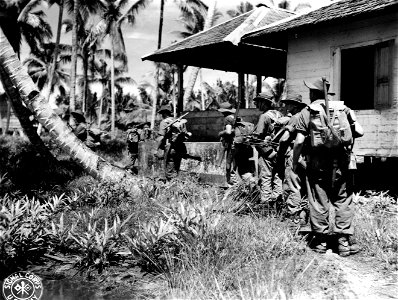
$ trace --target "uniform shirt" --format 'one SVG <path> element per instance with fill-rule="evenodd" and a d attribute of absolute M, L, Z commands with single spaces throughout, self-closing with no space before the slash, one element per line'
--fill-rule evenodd
<path fill-rule="evenodd" d="M 159 130 L 158 133 L 160 136 L 164 136 L 167 132 L 168 126 L 169 125 L 174 121 L 174 118 L 172 117 L 167 117 L 167 118 L 162 120 L 159 126 Z"/>
<path fill-rule="evenodd" d="M 269 115 L 267 113 L 268 111 L 259 116 L 259 120 L 254 133 L 261 139 L 263 139 L 268 136 L 272 134 L 273 127 L 272 125 L 273 121 Z"/>
<path fill-rule="evenodd" d="M 309 126 L 310 122 L 310 108 L 306 107 L 299 113 L 297 122 L 296 126 L 296 130 L 306 136 L 308 136 L 310 132 Z M 347 112 L 346 110 L 348 120 L 351 125 L 354 121 L 352 120 L 356 118 L 353 111 L 347 107 Z"/>

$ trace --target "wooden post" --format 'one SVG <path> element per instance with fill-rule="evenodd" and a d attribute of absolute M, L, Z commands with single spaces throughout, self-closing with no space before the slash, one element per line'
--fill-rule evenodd
<path fill-rule="evenodd" d="M 180 116 L 184 108 L 183 98 L 184 94 L 183 85 L 183 67 L 182 65 L 178 65 L 178 92 L 177 111 L 177 115 Z"/>
<path fill-rule="evenodd" d="M 245 107 L 244 100 L 245 102 L 244 95 L 244 82 L 245 84 L 244 77 L 244 73 L 238 73 L 238 100 L 240 104 L 240 107 Z"/>
<path fill-rule="evenodd" d="M 257 94 L 261 93 L 262 89 L 262 76 L 260 75 L 255 76 L 257 77 L 256 93 Z"/>

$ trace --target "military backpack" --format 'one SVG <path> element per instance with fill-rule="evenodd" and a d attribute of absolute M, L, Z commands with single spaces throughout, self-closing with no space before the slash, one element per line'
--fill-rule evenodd
<path fill-rule="evenodd" d="M 329 101 L 329 111 L 330 119 L 328 120 L 326 112 L 325 101 L 323 100 L 317 100 L 309 105 L 310 115 L 310 121 L 309 125 L 311 145 L 314 148 L 326 147 L 327 148 L 333 148 L 352 145 L 353 141 L 353 137 L 350 124 L 347 115 L 349 111 L 348 107 L 344 105 L 344 101 Z"/>

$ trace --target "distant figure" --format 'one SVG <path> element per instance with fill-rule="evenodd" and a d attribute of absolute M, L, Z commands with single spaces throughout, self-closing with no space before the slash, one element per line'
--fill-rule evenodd
<path fill-rule="evenodd" d="M 138 159 L 139 147 L 139 143 L 148 139 L 150 135 L 149 122 L 138 123 L 132 122 L 127 124 L 128 129 L 127 132 L 127 141 L 128 151 L 131 159 L 131 163 L 125 168 L 132 170 L 134 173 L 138 173 L 135 167 L 136 160 Z"/>
<path fill-rule="evenodd" d="M 228 184 L 232 184 L 231 178 L 231 174 L 235 168 L 233 160 L 234 154 L 234 148 L 233 141 L 235 134 L 234 129 L 235 119 L 234 115 L 236 111 L 229 102 L 225 102 L 220 104 L 219 112 L 223 114 L 224 120 L 224 125 L 223 130 L 219 132 L 218 136 L 219 136 L 222 147 L 222 152 L 219 160 L 216 164 L 220 166 L 225 156 L 226 162 L 226 170 L 225 168 L 226 176 L 226 180 Z"/>
<path fill-rule="evenodd" d="M 186 147 L 184 143 L 192 133 L 187 132 L 185 125 L 186 121 L 185 119 L 175 119 L 171 117 L 172 113 L 172 108 L 168 105 L 163 105 L 158 112 L 162 115 L 162 120 L 159 127 L 157 142 L 157 151 L 155 155 L 158 159 L 164 159 L 164 171 L 166 180 L 170 180 L 178 176 L 180 169 L 182 159 L 192 159 L 201 161 L 201 157 L 188 154 Z"/>
<path fill-rule="evenodd" d="M 70 113 L 72 118 L 69 119 L 69 124 L 77 138 L 79 138 L 85 145 L 91 149 L 95 149 L 96 147 L 100 145 L 100 140 L 101 132 L 98 130 L 90 130 L 87 125 L 86 120 L 82 111 L 81 110 L 77 110 Z"/>

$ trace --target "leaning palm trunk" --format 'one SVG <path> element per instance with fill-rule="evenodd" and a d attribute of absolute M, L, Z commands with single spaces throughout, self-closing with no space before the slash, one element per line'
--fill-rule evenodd
<path fill-rule="evenodd" d="M 111 165 L 88 148 L 77 138 L 60 118 L 50 107 L 43 96 L 41 96 L 36 86 L 30 77 L 24 69 L 18 58 L 1 29 L 0 30 L 0 66 L 4 71 L 4 75 L 9 78 L 26 105 L 34 114 L 39 122 L 48 130 L 59 146 L 65 150 L 91 175 L 100 179 L 122 184 L 137 195 L 141 194 L 141 190 L 137 184 L 137 180 L 129 173 L 121 169 Z"/>
<path fill-rule="evenodd" d="M 190 97 L 192 93 L 197 78 L 199 73 L 200 68 L 198 67 L 194 67 L 191 71 L 191 75 L 184 93 L 183 100 L 184 106 L 187 104 Z M 215 14 L 217 1 L 213 0 L 213 2 L 209 8 L 209 9 L 207 13 L 203 31 L 204 30 L 206 30 L 212 27 L 214 20 L 214 16 Z"/>
<path fill-rule="evenodd" d="M 2 68 L 0 66 L 0 80 L 2 81 L 4 89 L 9 99 L 11 105 L 15 113 L 18 118 L 26 136 L 27 136 L 31 143 L 37 150 L 39 152 L 47 156 L 49 159 L 53 159 L 53 157 L 48 149 L 40 138 L 32 124 L 29 118 L 31 113 L 22 103 L 22 99 L 16 90 L 11 81 L 6 75 Z"/>

